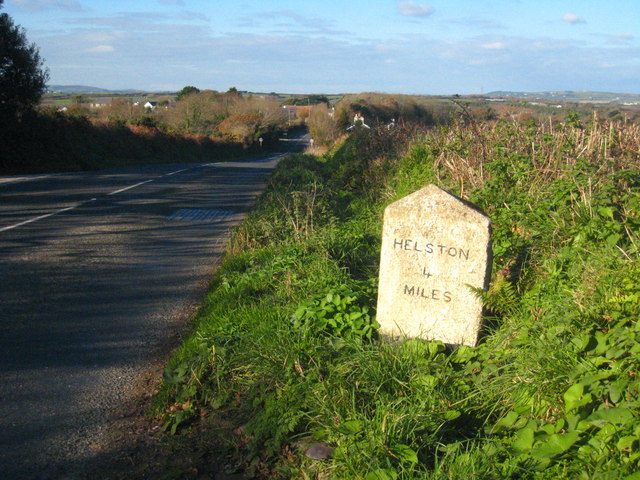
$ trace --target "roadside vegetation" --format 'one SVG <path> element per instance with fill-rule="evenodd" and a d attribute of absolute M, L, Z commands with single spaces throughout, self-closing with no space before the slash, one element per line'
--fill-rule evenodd
<path fill-rule="evenodd" d="M 638 260 L 640 217 L 640 124 L 569 115 L 559 121 L 513 118 L 485 119 L 463 106 L 448 121 L 435 126 L 398 121 L 396 126 L 357 127 L 338 139 L 323 156 L 297 155 L 282 161 L 253 212 L 234 234 L 227 255 L 194 322 L 194 330 L 167 367 L 154 410 L 167 432 L 179 435 L 198 423 L 229 454 L 228 471 L 243 470 L 259 478 L 440 479 L 464 478 L 529 479 L 637 479 L 640 455 L 640 324 L 640 267 Z M 494 259 L 490 290 L 483 295 L 486 316 L 479 346 L 451 348 L 437 342 L 411 340 L 391 345 L 378 338 L 375 315 L 381 222 L 384 206 L 432 182 L 481 207 L 492 218 Z"/>
<path fill-rule="evenodd" d="M 175 105 L 154 106 L 154 110 L 130 99 L 115 98 L 99 109 L 91 108 L 87 100 L 80 98 L 66 111 L 53 107 L 25 112 L 18 121 L 8 123 L 0 132 L 0 142 L 3 147 L 0 156 L 0 173 L 34 173 L 58 171 L 85 170 L 150 163 L 162 163 L 207 161 L 245 157 L 277 144 L 278 135 L 297 123 L 289 123 L 279 104 L 267 98 L 245 97 L 233 90 L 225 93 L 192 91 L 180 96 Z"/>

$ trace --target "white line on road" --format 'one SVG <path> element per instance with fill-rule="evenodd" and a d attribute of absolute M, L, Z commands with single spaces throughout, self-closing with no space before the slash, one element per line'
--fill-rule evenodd
<path fill-rule="evenodd" d="M 80 205 L 75 205 L 70 207 L 64 208 L 51 213 L 39 216 L 16 224 L 1 228 L 0 227 L 0 232 L 2 232 L 23 226 L 30 223 L 50 217 L 76 208 Z"/>
<path fill-rule="evenodd" d="M 87 203 L 88 202 L 82 202 L 82 203 L 69 207 L 64 208 L 48 214 L 41 215 L 37 217 L 32 218 L 19 223 L 0 228 L 0 232 L 2 232 L 17 228 L 31 223 L 63 213 L 69 211 Z M 153 181 L 155 179 L 149 179 L 151 180 L 144 181 L 112 192 L 106 195 L 114 195 L 136 187 Z M 97 198 L 91 198 L 89 202 L 97 201 Z"/>
<path fill-rule="evenodd" d="M 126 187 L 109 193 L 106 195 L 114 195 L 137 187 L 147 183 L 153 182 L 156 179 L 151 179 L 141 182 L 137 183 L 137 184 Z"/>
<path fill-rule="evenodd" d="M 39 180 L 48 178 L 53 175 L 29 175 L 25 176 L 18 176 L 0 177 L 0 186 L 16 183 Z"/>
<path fill-rule="evenodd" d="M 177 174 L 188 170 L 190 169 L 182 169 L 163 175 L 166 176 L 171 176 L 175 174 Z"/>
<path fill-rule="evenodd" d="M 53 216 L 69 211 L 85 204 L 87 201 L 85 201 L 73 206 L 64 208 L 48 214 L 41 215 L 19 223 L 0 228 L 0 232 L 7 231 L 16 228 Z M 112 196 L 151 182 L 152 182 L 158 178 L 166 177 L 180 173 L 191 169 L 193 168 L 187 168 L 168 173 L 156 178 L 140 182 L 109 193 L 106 196 Z M 0 176 L 0 180 L 5 180 L 2 183 L 17 181 L 34 180 L 49 177 L 53 175 L 44 175 L 46 176 L 22 177 L 18 179 L 7 179 Z M 218 166 L 225 165 L 232 162 L 217 162 L 213 163 L 207 163 L 195 168 Z M 87 202 L 92 202 L 98 199 L 94 197 Z M 283 154 L 275 158 L 280 158 L 288 154 Z"/>

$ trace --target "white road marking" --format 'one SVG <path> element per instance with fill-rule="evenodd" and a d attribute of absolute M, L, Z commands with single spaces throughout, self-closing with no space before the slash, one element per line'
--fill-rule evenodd
<path fill-rule="evenodd" d="M 126 187 L 109 193 L 107 195 L 111 196 L 137 187 L 147 183 L 153 182 L 156 179 L 151 179 L 141 182 L 137 183 L 137 184 Z"/>
<path fill-rule="evenodd" d="M 70 207 L 64 208 L 51 213 L 39 216 L 16 224 L 1 228 L 0 227 L 0 232 L 2 232 L 23 226 L 27 224 L 31 223 L 68 211 L 76 208 L 81 205 L 75 205 Z"/>
<path fill-rule="evenodd" d="M 39 180 L 48 178 L 53 175 L 29 175 L 25 176 L 18 176 L 0 177 L 0 186 L 9 184 Z"/>
<path fill-rule="evenodd" d="M 19 223 L 0 228 L 0 232 L 7 231 L 47 218 L 75 209 L 89 202 L 97 201 L 97 198 L 91 198 L 90 200 L 68 207 L 56 211 L 48 214 L 41 215 Z M 105 195 L 112 196 L 151 182 L 159 178 L 167 177 L 176 174 L 193 169 L 187 168 L 168 173 L 156 178 L 140 182 L 136 184 L 119 189 Z M 49 177 L 54 175 L 46 175 L 42 176 L 12 178 L 0 177 L 0 186 L 3 183 L 12 183 L 15 181 L 35 180 Z M 217 162 L 213 163 L 208 163 L 194 168 L 213 167 L 221 166 L 234 162 Z M 218 217 L 218 220 L 225 217 L 228 212 L 224 211 L 214 211 L 213 217 Z M 288 155 L 287 153 L 276 156 L 275 158 L 278 159 Z"/>
<path fill-rule="evenodd" d="M 190 169 L 182 169 L 163 175 L 166 176 L 171 176 L 175 174 L 183 172 L 188 170 Z"/>

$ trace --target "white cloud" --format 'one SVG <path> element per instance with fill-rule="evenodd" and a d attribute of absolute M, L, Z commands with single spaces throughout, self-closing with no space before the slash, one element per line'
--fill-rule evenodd
<path fill-rule="evenodd" d="M 572 13 L 568 13 L 562 16 L 562 20 L 566 22 L 571 24 L 575 24 L 586 23 L 586 21 L 581 17 L 575 14 Z"/>
<path fill-rule="evenodd" d="M 501 42 L 494 42 L 490 43 L 481 44 L 482 49 L 493 50 L 502 50 L 506 48 L 505 44 Z"/>
<path fill-rule="evenodd" d="M 432 7 L 424 4 L 410 1 L 406 1 L 398 3 L 398 7 L 402 15 L 406 16 L 419 17 L 425 17 L 431 15 L 434 11 Z"/>
<path fill-rule="evenodd" d="M 609 35 L 609 40 L 611 43 L 624 44 L 630 42 L 635 39 L 635 36 L 631 34 L 615 34 L 610 36 Z"/>
<path fill-rule="evenodd" d="M 26 11 L 33 12 L 42 11 L 50 9 L 62 9 L 80 12 L 85 11 L 84 7 L 82 7 L 78 1 L 74 0 L 13 0 L 13 3 L 19 8 Z"/>
<path fill-rule="evenodd" d="M 470 17 L 468 18 L 463 18 L 448 20 L 448 24 L 449 23 L 456 25 L 462 25 L 465 27 L 472 27 L 477 28 L 483 30 L 496 30 L 500 29 L 502 30 L 507 29 L 505 25 L 492 20 L 488 20 L 481 18 L 476 18 Z"/>
<path fill-rule="evenodd" d="M 97 45 L 99 46 L 92 47 L 85 50 L 85 52 L 90 53 L 110 53 L 115 51 L 114 47 L 110 45 Z"/>
<path fill-rule="evenodd" d="M 261 27 L 270 29 L 271 33 L 280 35 L 293 35 L 297 34 L 308 35 L 347 35 L 349 32 L 334 29 L 332 22 L 316 17 L 309 17 L 290 11 L 272 11 L 261 14 L 258 18 L 254 17 L 244 17 L 238 26 L 242 28 L 248 28 L 254 30 Z"/>

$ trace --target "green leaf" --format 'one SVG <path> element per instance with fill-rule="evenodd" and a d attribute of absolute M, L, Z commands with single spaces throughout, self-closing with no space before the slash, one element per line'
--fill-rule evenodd
<path fill-rule="evenodd" d="M 508 428 L 513 427 L 516 421 L 519 417 L 518 413 L 511 411 L 504 417 L 499 420 L 495 425 L 495 430 L 500 430 Z"/>
<path fill-rule="evenodd" d="M 617 381 L 610 384 L 609 387 L 609 398 L 614 404 L 618 404 L 623 397 L 626 391 L 627 385 L 628 382 L 624 381 Z"/>
<path fill-rule="evenodd" d="M 439 382 L 438 378 L 432 375 L 424 374 L 418 374 L 412 381 L 413 384 L 431 389 L 436 387 Z"/>
<path fill-rule="evenodd" d="M 398 476 L 396 472 L 389 469 L 378 469 L 368 473 L 365 478 L 365 480 L 396 480 Z"/>
<path fill-rule="evenodd" d="M 445 346 L 442 342 L 438 341 L 433 341 L 435 342 L 427 342 L 427 348 L 430 356 L 433 357 L 437 354 L 444 351 L 445 350 Z"/>
<path fill-rule="evenodd" d="M 362 431 L 364 427 L 363 426 L 363 422 L 359 420 L 350 420 L 345 422 L 337 428 L 337 431 L 345 435 L 354 435 Z"/>
<path fill-rule="evenodd" d="M 624 436 L 619 439 L 616 445 L 616 447 L 620 450 L 629 450 L 627 451 L 634 449 L 634 445 L 639 441 L 638 437 L 634 436 Z"/>
<path fill-rule="evenodd" d="M 447 421 L 451 421 L 456 419 L 460 417 L 462 413 L 454 409 L 450 409 L 450 410 L 445 411 L 443 415 L 445 420 Z"/>
<path fill-rule="evenodd" d="M 587 419 L 587 421 L 596 426 L 601 427 L 608 423 L 620 425 L 626 424 L 632 421 L 634 417 L 632 412 L 629 409 L 621 407 L 617 407 L 613 408 L 598 410 L 590 415 Z"/>
<path fill-rule="evenodd" d="M 564 394 L 565 406 L 568 408 L 575 403 L 577 403 L 583 395 L 584 391 L 584 385 L 580 383 L 576 383 L 569 388 Z"/>
<path fill-rule="evenodd" d="M 518 453 L 526 453 L 530 451 L 533 445 L 534 439 L 534 432 L 533 428 L 529 427 L 525 427 L 517 432 L 515 436 L 514 440 L 512 444 L 513 449 Z"/>
<path fill-rule="evenodd" d="M 407 462 L 414 464 L 418 463 L 417 453 L 412 449 L 408 446 L 403 444 L 394 444 L 390 449 L 391 453 L 402 461 Z"/>
<path fill-rule="evenodd" d="M 464 345 L 457 348 L 453 354 L 449 357 L 450 361 L 454 363 L 465 363 L 470 360 L 474 358 L 477 354 L 476 350 Z"/>
<path fill-rule="evenodd" d="M 610 247 L 614 247 L 619 241 L 619 240 L 623 237 L 619 234 L 614 233 L 607 236 L 606 241 L 606 242 Z"/>
<path fill-rule="evenodd" d="M 547 440 L 535 447 L 531 452 L 531 456 L 537 460 L 548 460 L 567 451 L 572 446 L 576 443 L 580 436 L 580 432 L 570 432 L 562 434 L 554 434 L 549 436 Z"/>
<path fill-rule="evenodd" d="M 613 218 L 614 214 L 614 210 L 610 207 L 601 207 L 597 210 L 599 215 L 605 218 Z"/>
<path fill-rule="evenodd" d="M 584 394 L 584 385 L 581 383 L 576 383 L 569 388 L 564 394 L 563 396 L 565 403 L 566 410 L 569 412 L 574 410 L 589 403 L 592 399 L 591 394 Z"/>

